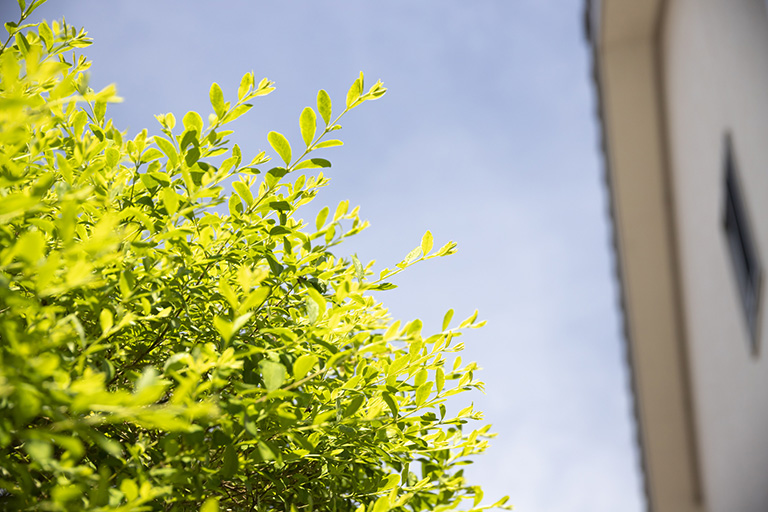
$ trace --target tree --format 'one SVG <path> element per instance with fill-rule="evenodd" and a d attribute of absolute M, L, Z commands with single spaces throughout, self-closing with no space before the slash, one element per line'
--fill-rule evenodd
<path fill-rule="evenodd" d="M 403 261 L 374 277 L 371 264 L 336 256 L 331 249 L 368 226 L 347 201 L 321 210 L 311 225 L 296 215 L 330 181 L 322 171 L 332 164 L 316 153 L 343 143 L 331 137 L 342 115 L 386 93 L 380 81 L 365 91 L 363 73 L 353 82 L 341 111 L 334 117 L 330 96 L 321 89 L 315 108 L 304 107 L 299 119 L 301 143 L 297 151 L 281 133 L 269 132 L 268 142 L 282 163 L 263 171 L 270 158 L 263 151 L 251 157 L 229 142 L 227 125 L 251 109 L 251 101 L 274 90 L 272 82 L 245 73 L 234 96 L 226 95 L 216 82 L 210 88 L 211 115 L 187 112 L 178 124 L 173 114 L 159 115 L 160 133 L 151 137 L 145 129 L 129 141 L 106 115 L 108 103 L 118 101 L 114 85 L 97 92 L 88 87 L 88 62 L 78 51 L 89 44 L 86 33 L 62 22 L 23 23 L 44 0 L 20 1 L 21 18 L 6 25 L 10 37 L 0 48 L 0 489 L 0 505 L 9 509 L 72 510 L 322 510 L 370 512 L 453 509 L 466 498 L 480 511 L 481 489 L 464 481 L 461 466 L 487 446 L 488 426 L 466 433 L 462 425 L 482 416 L 471 407 L 449 416 L 444 403 L 449 396 L 483 386 L 473 375 L 476 365 L 445 358 L 464 347 L 455 341 L 462 329 L 482 326 L 475 314 L 454 327 L 449 310 L 439 333 L 424 337 L 419 319 L 400 325 L 370 293 L 395 287 L 386 280 L 415 263 L 455 252 L 452 241 L 435 251 L 429 231 Z"/>

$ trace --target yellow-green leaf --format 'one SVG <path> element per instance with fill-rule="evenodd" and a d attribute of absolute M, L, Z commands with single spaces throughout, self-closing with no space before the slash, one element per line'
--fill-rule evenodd
<path fill-rule="evenodd" d="M 178 154 L 172 143 L 163 137 L 155 136 L 154 139 L 155 142 L 163 153 L 167 156 L 172 166 L 176 166 L 178 163 Z"/>
<path fill-rule="evenodd" d="M 293 375 L 295 380 L 299 380 L 305 377 L 318 361 L 318 357 L 314 355 L 305 354 L 296 359 L 296 360 L 293 364 Z"/>
<path fill-rule="evenodd" d="M 332 105 L 330 97 L 326 91 L 321 89 L 318 93 L 317 98 L 317 103 L 318 111 L 323 119 L 326 125 L 330 124 L 330 120 L 332 112 Z"/>
<path fill-rule="evenodd" d="M 201 507 L 199 512 L 219 512 L 219 502 L 218 504 L 219 499 L 216 497 L 208 497 L 205 501 Z"/>
<path fill-rule="evenodd" d="M 171 188 L 165 188 L 161 190 L 160 195 L 163 203 L 167 211 L 169 216 L 174 215 L 178 209 L 179 201 L 179 197 L 177 193 Z"/>
<path fill-rule="evenodd" d="M 316 168 L 327 168 L 331 167 L 331 163 L 328 160 L 320 158 L 313 158 L 301 162 L 293 168 L 295 170 Z"/>
<path fill-rule="evenodd" d="M 422 238 L 421 243 L 421 248 L 424 255 L 427 255 L 433 246 L 433 237 L 430 231 L 426 231 Z"/>
<path fill-rule="evenodd" d="M 307 290 L 310 297 L 317 305 L 319 309 L 318 317 L 321 319 L 325 312 L 327 307 L 325 298 L 313 287 L 309 287 Z"/>
<path fill-rule="evenodd" d="M 389 512 L 390 508 L 389 498 L 386 496 L 382 496 L 378 498 L 374 505 L 372 512 Z"/>
<path fill-rule="evenodd" d="M 444 370 L 440 367 L 438 367 L 435 373 L 435 378 L 436 390 L 439 394 L 441 392 L 444 386 L 445 378 Z"/>
<path fill-rule="evenodd" d="M 226 320 L 216 315 L 213 319 L 213 323 L 215 328 L 225 342 L 229 342 L 231 338 L 233 333 L 232 324 Z"/>
<path fill-rule="evenodd" d="M 221 476 L 226 479 L 228 479 L 233 476 L 236 472 L 238 468 L 239 463 L 237 454 L 233 446 L 234 445 L 229 444 L 225 449 L 222 461 L 221 472 Z"/>
<path fill-rule="evenodd" d="M 195 131 L 199 134 L 202 132 L 203 122 L 202 118 L 199 113 L 194 111 L 190 111 L 185 114 L 182 120 L 185 130 L 190 131 Z"/>
<path fill-rule="evenodd" d="M 444 316 L 443 322 L 442 325 L 442 331 L 445 331 L 449 326 L 454 314 L 454 310 L 453 309 L 449 309 Z"/>
<path fill-rule="evenodd" d="M 222 278 L 219 282 L 219 291 L 221 294 L 230 305 L 233 309 L 237 309 L 239 305 L 239 302 L 236 295 L 226 280 Z"/>
<path fill-rule="evenodd" d="M 355 80 L 349 90 L 346 97 L 346 107 L 350 109 L 353 105 L 359 98 L 362 93 L 363 88 L 362 77 L 362 72 L 361 77 Z"/>
<path fill-rule="evenodd" d="M 342 141 L 337 139 L 332 139 L 330 140 L 324 141 L 319 143 L 314 147 L 317 149 L 327 148 L 332 147 L 344 145 Z"/>
<path fill-rule="evenodd" d="M 316 115 L 314 111 L 311 107 L 305 107 L 300 116 L 300 128 L 303 140 L 308 148 L 313 141 L 316 130 Z"/>
<path fill-rule="evenodd" d="M 243 302 L 240 306 L 239 311 L 246 311 L 257 308 L 264 302 L 270 293 L 270 288 L 267 286 L 262 286 L 253 291 L 249 293 L 248 297 Z"/>
<path fill-rule="evenodd" d="M 287 373 L 285 368 L 282 364 L 269 360 L 261 360 L 259 364 L 265 386 L 268 391 L 272 391 L 280 388 L 285 381 L 286 375 Z"/>
<path fill-rule="evenodd" d="M 238 90 L 238 100 L 242 100 L 248 92 L 253 86 L 254 80 L 253 73 L 248 71 L 242 78 Z"/>
<path fill-rule="evenodd" d="M 99 318 L 100 325 L 102 330 L 102 335 L 105 335 L 113 327 L 114 321 L 112 312 L 109 309 L 105 308 L 101 311 Z"/>
<path fill-rule="evenodd" d="M 286 164 L 286 165 L 290 164 L 292 154 L 290 145 L 287 139 L 281 134 L 271 130 L 268 134 L 268 142 Z"/>
<path fill-rule="evenodd" d="M 396 474 L 390 474 L 383 480 L 379 486 L 379 491 L 386 491 L 396 486 L 401 479 L 400 475 Z"/>
<path fill-rule="evenodd" d="M 211 87 L 209 93 L 211 103 L 215 113 L 220 118 L 224 116 L 225 110 L 223 92 L 220 86 L 215 81 Z"/>
<path fill-rule="evenodd" d="M 254 200 L 253 195 L 246 183 L 239 181 L 235 181 L 231 184 L 237 193 L 245 202 L 248 206 L 252 205 Z"/>
<path fill-rule="evenodd" d="M 318 213 L 316 217 L 316 229 L 319 230 L 323 227 L 326 220 L 329 214 L 329 208 L 326 206 L 321 209 Z"/>
<path fill-rule="evenodd" d="M 417 407 L 421 407 L 425 402 L 430 395 L 433 384 L 432 382 L 426 382 L 417 388 L 415 396 L 416 404 Z"/>

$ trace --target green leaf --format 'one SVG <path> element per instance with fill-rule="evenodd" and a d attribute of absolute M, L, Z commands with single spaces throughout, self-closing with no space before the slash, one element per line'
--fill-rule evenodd
<path fill-rule="evenodd" d="M 359 282 L 362 282 L 364 278 L 364 271 L 361 263 L 356 254 L 353 254 L 352 257 L 353 266 L 355 271 L 355 274 Z"/>
<path fill-rule="evenodd" d="M 319 143 L 314 147 L 317 149 L 327 148 L 332 147 L 344 145 L 342 141 L 337 139 L 332 139 L 330 140 L 324 141 Z"/>
<path fill-rule="evenodd" d="M 415 396 L 416 406 L 421 407 L 425 402 L 430 395 L 433 384 L 432 382 L 426 382 L 417 388 Z"/>
<path fill-rule="evenodd" d="M 214 327 L 220 335 L 226 344 L 229 342 L 233 334 L 232 324 L 223 318 L 218 316 L 214 316 L 213 321 Z"/>
<path fill-rule="evenodd" d="M 166 126 L 170 129 L 174 128 L 176 124 L 176 120 L 174 115 L 172 114 L 174 113 L 168 113 L 163 116 L 163 121 Z"/>
<path fill-rule="evenodd" d="M 271 290 L 268 286 L 264 286 L 258 288 L 250 293 L 247 297 L 242 303 L 239 308 L 239 312 L 255 309 L 259 307 L 266 299 L 269 295 Z"/>
<path fill-rule="evenodd" d="M 18 238 L 14 247 L 15 251 L 21 259 L 22 258 L 31 263 L 35 263 L 44 257 L 44 253 L 46 244 L 44 235 L 39 231 L 31 231 L 23 234 Z"/>
<path fill-rule="evenodd" d="M 333 218 L 334 222 L 338 220 L 347 213 L 349 206 L 349 200 L 343 200 L 338 205 Z"/>
<path fill-rule="evenodd" d="M 330 122 L 332 111 L 332 106 L 330 97 L 326 91 L 321 89 L 318 93 L 317 98 L 317 105 L 318 111 L 323 119 L 327 126 Z"/>
<path fill-rule="evenodd" d="M 182 121 L 186 131 L 190 132 L 195 131 L 198 133 L 202 133 L 203 123 L 202 116 L 201 118 L 200 114 L 194 111 L 190 111 L 185 114 Z"/>
<path fill-rule="evenodd" d="M 46 48 L 50 49 L 53 46 L 54 36 L 50 28 L 47 23 L 44 21 L 39 24 L 38 31 L 41 38 L 44 41 Z"/>
<path fill-rule="evenodd" d="M 156 182 L 150 186 L 154 187 L 158 185 L 158 184 L 164 187 L 170 187 L 171 183 L 170 177 L 166 173 L 159 171 L 151 171 L 144 175 L 139 176 L 143 182 L 145 177 L 150 177 Z"/>
<path fill-rule="evenodd" d="M 388 496 L 382 496 L 377 499 L 371 512 L 388 512 L 390 509 L 390 505 Z"/>
<path fill-rule="evenodd" d="M 310 324 L 314 324 L 317 320 L 319 316 L 319 308 L 316 302 L 310 299 L 306 301 L 306 313 L 307 319 Z"/>
<path fill-rule="evenodd" d="M 293 375 L 294 379 L 298 381 L 305 377 L 318 361 L 318 357 L 314 355 L 304 354 L 298 358 L 294 361 L 293 366 Z"/>
<path fill-rule="evenodd" d="M 285 367 L 280 363 L 269 360 L 263 360 L 259 362 L 259 366 L 265 386 L 268 391 L 272 391 L 281 387 L 285 381 L 287 373 Z"/>
<path fill-rule="evenodd" d="M 278 211 L 289 211 L 293 210 L 291 204 L 286 201 L 273 201 L 269 203 L 270 208 L 271 208 Z"/>
<path fill-rule="evenodd" d="M 331 163 L 328 160 L 320 158 L 312 158 L 301 162 L 294 167 L 294 170 L 306 169 L 317 168 L 327 168 L 331 167 Z"/>
<path fill-rule="evenodd" d="M 169 216 L 173 216 L 178 209 L 179 201 L 179 197 L 177 193 L 171 188 L 165 188 L 160 191 L 160 195 L 163 203 Z"/>
<path fill-rule="evenodd" d="M 234 107 L 229 113 L 225 115 L 224 120 L 225 122 L 229 122 L 233 121 L 249 111 L 253 106 L 252 104 L 244 104 Z"/>
<path fill-rule="evenodd" d="M 121 481 L 120 488 L 121 492 L 125 495 L 126 500 L 130 502 L 138 498 L 139 494 L 139 488 L 137 484 L 134 480 L 129 478 L 126 478 Z"/>
<path fill-rule="evenodd" d="M 242 100 L 253 86 L 254 82 L 254 77 L 252 72 L 247 72 L 249 73 L 244 74 L 241 80 L 238 90 L 238 100 Z"/>
<path fill-rule="evenodd" d="M 410 359 L 410 355 L 406 354 L 394 360 L 389 366 L 387 370 L 387 376 L 398 375 L 406 366 Z"/>
<path fill-rule="evenodd" d="M 162 152 L 156 148 L 151 147 L 146 150 L 141 156 L 140 162 L 144 163 L 148 163 L 158 159 L 164 156 Z"/>
<path fill-rule="evenodd" d="M 403 265 L 407 265 L 419 257 L 421 251 L 421 247 L 418 247 L 409 252 L 409 253 L 405 258 L 402 263 Z"/>
<path fill-rule="evenodd" d="M 106 111 L 106 101 L 96 101 L 94 105 L 94 115 L 99 122 L 102 123 L 104 122 Z"/>
<path fill-rule="evenodd" d="M 283 235 L 288 234 L 292 232 L 291 230 L 283 226 L 275 226 L 269 230 L 269 234 L 273 236 L 279 235 Z"/>
<path fill-rule="evenodd" d="M 479 313 L 477 309 L 476 309 L 472 315 L 460 323 L 460 328 L 464 328 L 469 326 L 474 323 Z"/>
<path fill-rule="evenodd" d="M 221 475 L 224 479 L 228 479 L 234 475 L 237 471 L 239 464 L 238 457 L 234 447 L 230 443 L 225 449 L 222 461 L 221 471 Z"/>
<path fill-rule="evenodd" d="M 53 455 L 53 447 L 50 443 L 40 440 L 32 439 L 24 442 L 24 450 L 35 460 L 41 464 L 47 464 L 50 462 Z"/>
<path fill-rule="evenodd" d="M 155 142 L 163 153 L 167 156 L 171 164 L 174 168 L 178 163 L 178 154 L 173 144 L 169 141 L 163 137 L 155 136 L 154 139 Z"/>
<path fill-rule="evenodd" d="M 269 461 L 277 459 L 277 455 L 276 451 L 273 447 L 272 443 L 264 442 L 266 441 L 258 440 L 258 447 L 259 453 L 264 461 Z"/>
<path fill-rule="evenodd" d="M 398 418 L 398 405 L 390 393 L 384 392 L 382 394 L 382 398 L 385 402 L 389 408 L 394 418 Z"/>
<path fill-rule="evenodd" d="M 104 335 L 113 327 L 114 321 L 112 313 L 109 309 L 105 308 L 100 312 L 99 320 L 102 332 L 102 335 Z"/>
<path fill-rule="evenodd" d="M 199 512 L 219 512 L 219 498 L 215 497 L 208 497 L 205 501 L 201 507 Z"/>
<path fill-rule="evenodd" d="M 29 51 L 29 44 L 26 38 L 22 32 L 16 32 L 14 36 L 17 45 L 21 52 L 23 57 L 26 58 Z"/>
<path fill-rule="evenodd" d="M 321 209 L 317 214 L 315 223 L 316 225 L 316 229 L 319 230 L 323 227 L 326 220 L 329 214 L 330 209 L 326 206 Z"/>
<path fill-rule="evenodd" d="M 219 292 L 225 299 L 233 309 L 238 309 L 239 303 L 237 296 L 228 283 L 226 279 L 220 277 L 218 288 Z"/>
<path fill-rule="evenodd" d="M 307 291 L 311 300 L 315 302 L 319 309 L 318 315 L 321 319 L 326 310 L 327 305 L 325 299 L 318 291 L 311 287 L 308 287 Z"/>
<path fill-rule="evenodd" d="M 304 141 L 307 147 L 309 147 L 313 141 L 316 129 L 316 115 L 314 111 L 311 107 L 305 107 L 300 116 L 300 130 Z"/>
<path fill-rule="evenodd" d="M 224 115 L 226 110 L 224 102 L 223 92 L 221 88 L 218 83 L 214 82 L 211 87 L 209 93 L 210 101 L 216 115 L 221 119 Z"/>
<path fill-rule="evenodd" d="M 421 248 L 423 255 L 427 255 L 433 246 L 433 237 L 430 231 L 427 231 L 423 236 L 421 242 Z"/>
<path fill-rule="evenodd" d="M 441 330 L 444 331 L 448 328 L 452 319 L 454 314 L 454 310 L 450 309 L 445 313 L 444 317 Z"/>
<path fill-rule="evenodd" d="M 442 248 L 438 250 L 437 255 L 439 256 L 443 256 L 455 253 L 457 245 L 454 241 L 450 241 L 442 247 Z"/>
<path fill-rule="evenodd" d="M 444 386 L 445 378 L 444 370 L 440 367 L 438 367 L 435 373 L 435 380 L 436 390 L 439 394 L 441 392 Z"/>
<path fill-rule="evenodd" d="M 198 160 L 200 156 L 200 151 L 198 147 L 194 146 L 186 152 L 184 160 L 188 167 L 193 167 Z M 190 133 L 196 133 L 194 132 L 187 132 Z"/>
<path fill-rule="evenodd" d="M 249 206 L 253 205 L 254 200 L 253 195 L 246 183 L 239 181 L 235 181 L 231 184 L 237 193 L 245 202 Z"/>
<path fill-rule="evenodd" d="M 254 314 L 251 312 L 246 312 L 246 313 L 236 318 L 232 324 L 232 329 L 233 333 L 239 332 L 252 316 Z"/>
<path fill-rule="evenodd" d="M 292 154 L 290 145 L 287 139 L 281 134 L 271 130 L 268 134 L 268 141 L 271 146 L 278 154 L 287 166 L 290 164 Z"/>
<path fill-rule="evenodd" d="M 399 482 L 401 478 L 399 474 L 389 474 L 380 484 L 378 490 L 380 492 L 389 490 L 395 487 Z"/>
<path fill-rule="evenodd" d="M 362 77 L 362 72 L 361 77 L 355 80 L 352 85 L 348 91 L 346 98 L 346 106 L 348 109 L 353 107 L 353 106 L 357 101 L 362 93 L 363 88 Z"/>

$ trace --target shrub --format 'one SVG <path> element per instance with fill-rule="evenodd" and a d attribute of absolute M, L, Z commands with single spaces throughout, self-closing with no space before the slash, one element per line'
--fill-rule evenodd
<path fill-rule="evenodd" d="M 330 138 L 347 112 L 386 93 L 380 81 L 365 91 L 362 73 L 352 84 L 342 110 L 334 117 L 330 96 L 321 89 L 315 107 L 301 111 L 298 150 L 281 133 L 269 132 L 267 141 L 282 163 L 263 171 L 270 158 L 262 151 L 254 156 L 228 141 L 228 124 L 251 109 L 251 101 L 274 90 L 272 82 L 245 73 L 235 95 L 225 94 L 216 82 L 210 87 L 211 114 L 159 115 L 160 133 L 151 137 L 146 129 L 130 140 L 106 115 L 108 103 L 119 100 L 112 85 L 97 93 L 88 87 L 88 62 L 78 51 L 90 43 L 84 32 L 62 22 L 23 24 L 41 0 L 28 6 L 21 0 L 21 20 L 6 25 L 11 37 L 0 49 L 0 467 L 1 507 L 49 510 L 331 510 L 335 511 L 448 510 L 468 498 L 478 508 L 483 491 L 464 482 L 461 466 L 487 446 L 488 426 L 467 434 L 461 429 L 468 420 L 481 418 L 471 405 L 454 416 L 445 414 L 447 397 L 483 385 L 472 377 L 476 364 L 446 363 L 446 354 L 461 351 L 460 329 L 480 326 L 475 315 L 455 326 L 449 310 L 439 333 L 424 337 L 421 321 L 395 322 L 370 292 L 392 288 L 387 279 L 419 261 L 454 253 L 453 242 L 435 251 L 429 231 L 405 260 L 373 277 L 372 263 L 337 256 L 330 250 L 367 226 L 347 201 L 322 209 L 311 224 L 296 215 L 330 181 L 322 171 L 332 164 L 314 154 L 343 142 Z"/>

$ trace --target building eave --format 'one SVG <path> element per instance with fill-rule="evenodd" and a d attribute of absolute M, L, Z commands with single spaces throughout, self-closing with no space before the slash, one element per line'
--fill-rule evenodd
<path fill-rule="evenodd" d="M 654 512 L 701 511 L 702 505 L 694 420 L 677 255 L 673 197 L 666 146 L 663 85 L 663 68 L 659 42 L 665 2 L 658 0 L 638 2 L 630 0 L 591 0 L 586 3 L 585 24 L 593 55 L 593 72 L 597 93 L 606 182 L 609 190 L 617 273 L 621 285 L 623 321 L 631 378 L 648 509 Z"/>

